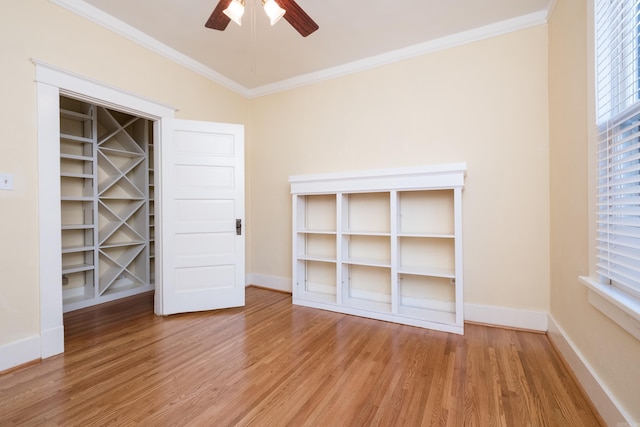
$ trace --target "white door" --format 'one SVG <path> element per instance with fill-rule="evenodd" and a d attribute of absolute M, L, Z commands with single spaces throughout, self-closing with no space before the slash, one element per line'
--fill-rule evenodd
<path fill-rule="evenodd" d="M 160 286 L 156 286 L 156 314 L 165 315 L 183 312 L 202 311 L 244 305 L 245 280 L 244 195 L 244 127 L 238 125 L 169 119 L 162 119 L 159 155 L 160 176 L 155 178 L 160 188 L 155 195 L 159 216 L 156 262 L 160 263 Z"/>

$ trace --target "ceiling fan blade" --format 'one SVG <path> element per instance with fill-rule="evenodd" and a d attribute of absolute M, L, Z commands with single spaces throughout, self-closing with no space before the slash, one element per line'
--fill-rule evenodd
<path fill-rule="evenodd" d="M 228 7 L 232 0 L 220 0 L 205 24 L 205 27 L 222 31 L 225 30 L 230 21 L 229 17 L 222 12 Z"/>
<path fill-rule="evenodd" d="M 318 29 L 319 27 L 307 13 L 293 0 L 275 0 L 286 12 L 283 17 L 304 37 L 306 37 Z"/>

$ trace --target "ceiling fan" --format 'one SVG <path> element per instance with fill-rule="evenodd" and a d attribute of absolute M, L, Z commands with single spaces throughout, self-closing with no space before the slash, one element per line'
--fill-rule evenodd
<path fill-rule="evenodd" d="M 304 38 L 316 31 L 319 27 L 307 13 L 293 0 L 261 0 L 266 12 L 270 19 L 272 25 L 282 17 L 287 20 Z M 224 31 L 231 20 L 235 21 L 239 26 L 244 10 L 245 0 L 220 0 L 207 21 L 204 27 Z"/>

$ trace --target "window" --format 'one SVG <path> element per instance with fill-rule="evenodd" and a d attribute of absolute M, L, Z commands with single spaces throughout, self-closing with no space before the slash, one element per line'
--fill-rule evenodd
<path fill-rule="evenodd" d="M 599 278 L 591 287 L 598 285 L 600 291 L 606 292 L 608 303 L 623 306 L 625 312 L 640 321 L 640 54 L 640 0 L 595 0 L 596 90 L 596 104 L 598 133 L 597 142 L 597 271 Z M 632 333 L 640 339 L 640 334 L 634 325 Z"/>

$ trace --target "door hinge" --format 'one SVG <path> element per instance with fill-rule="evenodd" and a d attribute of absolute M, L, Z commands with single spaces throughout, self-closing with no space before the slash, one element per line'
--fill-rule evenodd
<path fill-rule="evenodd" d="M 240 219 L 236 219 L 236 233 L 237 235 L 241 235 L 242 233 L 242 220 Z"/>

